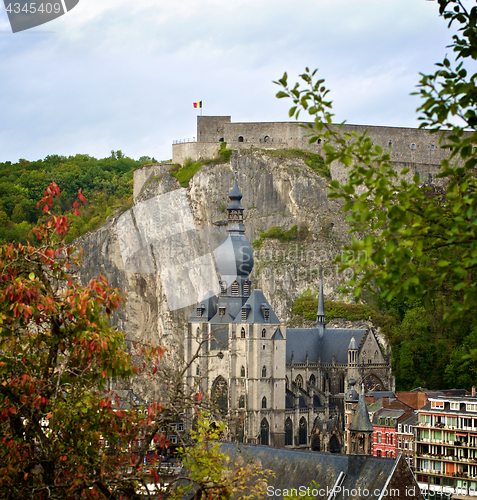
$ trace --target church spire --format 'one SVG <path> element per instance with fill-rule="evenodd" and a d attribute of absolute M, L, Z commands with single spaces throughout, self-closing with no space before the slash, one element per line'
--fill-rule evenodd
<path fill-rule="evenodd" d="M 320 277 L 319 294 L 318 305 L 317 316 L 317 320 L 316 324 L 319 328 L 321 325 L 323 329 L 326 325 L 325 316 L 324 304 L 323 287 L 322 268 L 320 266 Z"/>
<path fill-rule="evenodd" d="M 243 215 L 244 209 L 241 203 L 242 194 L 238 186 L 237 177 L 237 172 L 235 172 L 234 180 L 234 184 L 232 189 L 229 194 L 230 203 L 227 209 L 228 217 L 228 224 L 233 227 L 228 228 L 228 233 L 231 229 L 234 232 L 239 231 L 237 230 L 244 232 L 243 223 Z M 243 227 L 234 226 L 238 224 Z"/>

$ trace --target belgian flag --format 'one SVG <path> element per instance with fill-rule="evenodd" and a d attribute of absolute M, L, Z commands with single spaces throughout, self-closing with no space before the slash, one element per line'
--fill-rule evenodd
<path fill-rule="evenodd" d="M 202 101 L 198 101 L 200 102 L 194 102 L 193 104 L 194 108 L 202 108 Z"/>

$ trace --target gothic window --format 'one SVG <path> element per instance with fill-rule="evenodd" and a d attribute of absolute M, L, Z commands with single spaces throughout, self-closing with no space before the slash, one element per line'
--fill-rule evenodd
<path fill-rule="evenodd" d="M 215 380 L 212 386 L 212 399 L 222 413 L 226 413 L 228 408 L 228 389 L 226 381 L 223 377 L 219 376 Z"/>
<path fill-rule="evenodd" d="M 241 377 L 245 377 L 245 368 L 243 365 L 241 368 Z"/>
<path fill-rule="evenodd" d="M 310 378 L 309 383 L 314 386 L 316 382 L 315 376 L 313 375 L 311 375 Z"/>
<path fill-rule="evenodd" d="M 303 379 L 301 375 L 298 375 L 295 380 L 295 382 L 298 388 L 303 388 Z"/>
<path fill-rule="evenodd" d="M 242 394 L 242 396 L 240 396 L 239 401 L 239 408 L 245 408 L 245 398 Z"/>
<path fill-rule="evenodd" d="M 269 308 L 265 308 L 264 311 L 264 319 L 267 323 L 269 321 L 270 317 L 270 312 Z"/>
<path fill-rule="evenodd" d="M 287 376 L 285 381 L 286 383 L 286 388 L 288 391 L 289 387 L 289 381 Z"/>
<path fill-rule="evenodd" d="M 344 393 L 345 391 L 344 385 L 345 385 L 344 375 L 342 373 L 339 378 L 339 393 Z"/>
<path fill-rule="evenodd" d="M 287 418 L 285 422 L 285 446 L 289 446 L 293 445 L 293 426 L 292 422 L 290 418 Z"/>
<path fill-rule="evenodd" d="M 219 316 L 225 316 L 225 309 L 224 307 L 220 307 L 219 310 Z"/>
<path fill-rule="evenodd" d="M 324 392 L 329 389 L 329 377 L 328 373 L 325 373 L 322 378 L 322 391 Z"/>
<path fill-rule="evenodd" d="M 241 338 L 245 338 L 246 334 L 245 336 L 245 330 L 242 326 L 241 331 Z"/>
<path fill-rule="evenodd" d="M 249 281 L 245 281 L 243 285 L 243 292 L 244 296 L 248 296 L 250 293 L 250 283 Z"/>
<path fill-rule="evenodd" d="M 262 369 L 262 378 L 266 378 L 267 376 L 267 371 L 266 366 L 263 366 Z"/>
<path fill-rule="evenodd" d="M 269 425 L 268 420 L 264 418 L 261 422 L 260 439 L 260 444 L 263 445 L 268 446 L 269 444 Z"/>
<path fill-rule="evenodd" d="M 263 397 L 262 400 L 262 409 L 266 409 L 267 407 L 267 401 L 266 397 Z"/>
<path fill-rule="evenodd" d="M 262 333 L 262 338 L 266 338 L 266 329 L 263 329 L 261 335 Z"/>
<path fill-rule="evenodd" d="M 231 290 L 231 294 L 234 296 L 238 296 L 239 294 L 239 285 L 237 281 L 235 281 L 232 283 Z"/>
<path fill-rule="evenodd" d="M 299 445 L 306 445 L 307 443 L 307 424 L 306 420 L 303 416 L 300 420 L 299 425 Z"/>
<path fill-rule="evenodd" d="M 227 287 L 227 283 L 225 281 L 221 281 L 220 283 L 221 293 L 222 295 L 226 295 Z"/>

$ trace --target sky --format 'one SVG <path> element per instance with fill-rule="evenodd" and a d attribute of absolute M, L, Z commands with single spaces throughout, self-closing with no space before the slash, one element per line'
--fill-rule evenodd
<path fill-rule="evenodd" d="M 444 19 L 438 16 L 438 2 L 426 0 L 253 0 L 79 0 L 78 4 L 66 14 L 48 23 L 22 32 L 12 33 L 5 7 L 0 1 L 0 161 L 37 160 L 52 154 L 66 155 L 87 154 L 99 158 L 109 156 L 112 150 L 120 150 L 132 159 L 147 155 L 163 161 L 172 158 L 172 141 L 195 137 L 198 110 L 193 108 L 193 102 L 203 101 L 203 115 L 228 115 L 235 122 L 288 121 L 289 100 L 274 97 L 279 88 L 272 82 L 287 72 L 292 83 L 306 67 L 316 68 L 330 90 L 337 122 L 345 120 L 351 124 L 417 127 L 416 112 L 420 99 L 409 94 L 415 90 L 421 72 L 433 72 L 435 63 L 450 53 L 451 34 Z"/>

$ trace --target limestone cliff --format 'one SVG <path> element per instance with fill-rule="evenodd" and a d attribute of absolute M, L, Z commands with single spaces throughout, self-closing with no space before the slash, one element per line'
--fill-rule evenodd
<path fill-rule="evenodd" d="M 246 234 L 251 243 L 258 239 L 261 232 L 275 225 L 289 230 L 294 224 L 301 228 L 300 239 L 282 243 L 275 239 L 264 239 L 261 248 L 254 248 L 255 262 L 252 278 L 254 287 L 262 289 L 281 321 L 286 324 L 290 319 L 291 306 L 301 292 L 309 288 L 318 288 L 318 271 L 320 264 L 324 266 L 324 290 L 326 298 L 338 298 L 337 287 L 341 279 L 331 262 L 343 243 L 348 241 L 347 227 L 338 202 L 327 198 L 327 180 L 316 173 L 300 159 L 290 158 L 264 151 L 242 152 L 233 154 L 231 163 L 205 166 L 192 178 L 187 189 L 181 188 L 178 182 L 167 171 L 168 165 L 145 167 L 135 172 L 135 206 L 130 212 L 116 217 L 99 229 L 83 237 L 80 242 L 85 254 L 85 262 L 81 274 L 83 281 L 102 272 L 112 284 L 121 288 L 127 295 L 127 306 L 116 317 L 117 326 L 125 332 L 129 339 L 155 340 L 172 347 L 179 346 L 190 311 L 201 296 L 185 307 L 171 309 L 163 280 L 164 246 L 159 250 L 150 243 L 149 233 L 161 224 L 161 209 L 151 208 L 153 200 L 167 200 L 166 195 L 174 192 L 181 193 L 188 204 L 194 225 L 200 231 L 209 231 L 211 240 L 217 242 L 225 232 L 225 210 L 236 170 L 239 185 L 243 195 Z M 188 251 L 189 240 L 178 238 L 175 247 L 167 250 L 179 254 Z M 167 216 L 176 217 L 179 210 L 171 200 Z M 157 220 L 142 226 L 138 218 L 149 215 Z M 191 223 L 181 216 L 179 222 L 186 225 L 189 235 Z M 127 237 L 123 235 L 125 226 L 129 228 Z"/>

